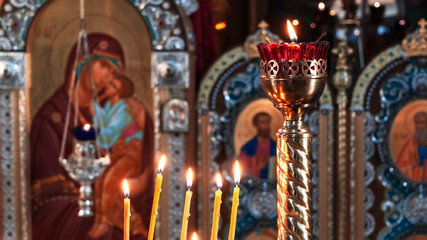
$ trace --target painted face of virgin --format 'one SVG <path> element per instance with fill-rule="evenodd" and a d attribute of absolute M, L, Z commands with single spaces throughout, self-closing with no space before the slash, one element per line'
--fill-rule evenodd
<path fill-rule="evenodd" d="M 94 62 L 92 65 L 92 72 L 95 82 L 98 91 L 102 90 L 111 79 L 112 75 L 111 70 L 110 70 L 106 67 L 102 66 L 101 63 L 98 62 Z"/>

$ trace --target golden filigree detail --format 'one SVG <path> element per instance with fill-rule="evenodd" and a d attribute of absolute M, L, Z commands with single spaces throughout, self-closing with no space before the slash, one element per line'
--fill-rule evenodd
<path fill-rule="evenodd" d="M 427 32 L 426 28 L 427 22 L 423 17 L 417 24 L 421 27 L 415 33 L 410 35 L 404 39 L 402 43 L 402 47 L 405 51 L 407 56 L 410 57 L 422 55 L 427 55 Z"/>

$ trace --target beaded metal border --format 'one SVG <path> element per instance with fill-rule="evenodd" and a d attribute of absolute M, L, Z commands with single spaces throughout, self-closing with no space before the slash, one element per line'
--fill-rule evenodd
<path fill-rule="evenodd" d="M 3 230 L 3 239 L 28 239 L 29 228 L 28 221 L 30 217 L 29 208 L 29 198 L 27 180 L 28 180 L 27 147 L 26 143 L 27 139 L 25 97 L 25 53 L 0 52 L 1 59 L 12 78 L 7 81 L 7 76 L 2 76 L 3 80 L 0 90 L 0 108 L 1 152 L 1 159 L 2 169 L 1 178 L 2 196 L 3 212 L 2 216 Z M 16 179 L 22 179 L 18 184 Z M 20 226 L 18 225 L 18 221 L 21 221 Z M 7 63 L 11 64 L 9 67 Z"/>

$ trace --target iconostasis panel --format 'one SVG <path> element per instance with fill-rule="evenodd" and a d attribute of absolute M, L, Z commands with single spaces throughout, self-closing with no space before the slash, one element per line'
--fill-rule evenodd
<path fill-rule="evenodd" d="M 421 54 L 417 54 L 413 52 L 416 46 L 412 49 L 403 43 L 403 48 L 399 45 L 388 48 L 371 61 L 364 70 L 357 81 L 355 90 L 353 93 L 352 110 L 358 114 L 364 111 L 364 122 L 365 140 L 364 147 L 365 173 L 365 236 L 371 236 L 376 239 L 423 239 L 427 237 L 426 201 L 427 173 L 424 161 L 427 157 L 424 149 L 427 144 L 427 96 L 426 92 L 427 84 L 426 77 L 427 69 L 425 63 L 427 59 Z M 419 32 L 417 31 L 405 41 L 409 41 Z"/>
<path fill-rule="evenodd" d="M 258 31 L 248 37 L 243 47 L 236 47 L 222 55 L 211 67 L 201 83 L 198 99 L 199 114 L 201 131 L 199 153 L 202 160 L 202 194 L 200 202 L 201 215 L 203 220 L 201 226 L 204 238 L 209 238 L 211 230 L 213 195 L 208 193 L 216 190 L 214 177 L 217 172 L 221 173 L 225 182 L 223 189 L 223 200 L 218 237 L 226 240 L 228 236 L 231 208 L 232 193 L 235 183 L 233 169 L 234 162 L 238 160 L 242 169 L 242 178 L 240 182 L 240 200 L 237 217 L 236 234 L 236 239 L 277 239 L 276 142 L 276 131 L 282 127 L 283 116 L 266 97 L 261 85 L 260 72 L 260 64 L 256 47 L 257 42 L 264 41 L 265 34 L 275 41 L 280 41 L 266 29 L 266 24 L 262 22 Z M 318 172 L 319 146 L 318 142 L 319 128 L 319 121 L 325 121 L 325 117 L 319 116 L 318 111 L 312 111 L 304 122 L 314 131 L 313 144 L 314 171 L 313 182 L 317 187 L 318 181 Z M 313 198 L 315 207 L 314 219 L 315 223 L 315 235 L 319 236 L 319 190 L 315 187 Z M 328 89 L 326 90 L 321 104 L 328 114 L 331 107 L 331 100 Z M 331 220 L 325 217 L 325 222 Z M 326 210 L 323 215 L 328 215 Z"/>

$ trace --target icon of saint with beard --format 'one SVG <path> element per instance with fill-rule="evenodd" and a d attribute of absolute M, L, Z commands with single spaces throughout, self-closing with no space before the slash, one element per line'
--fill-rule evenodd
<path fill-rule="evenodd" d="M 254 177 L 265 179 L 274 177 L 275 162 L 276 150 L 276 143 L 270 136 L 271 129 L 270 125 L 271 121 L 271 117 L 268 113 L 264 112 L 259 112 L 253 117 L 252 124 L 257 128 L 257 135 L 242 146 L 240 150 L 239 159 L 245 171 Z"/>
<path fill-rule="evenodd" d="M 427 112 L 417 112 L 414 116 L 413 120 L 415 125 L 415 130 L 413 136 L 406 141 L 399 154 L 396 162 L 397 166 L 404 175 L 413 180 L 421 182 L 427 181 Z"/>

